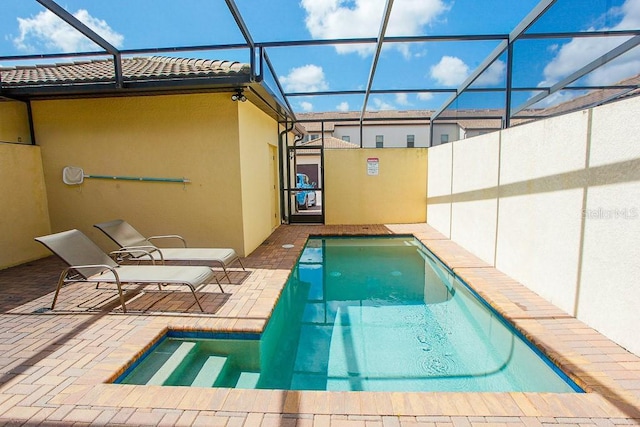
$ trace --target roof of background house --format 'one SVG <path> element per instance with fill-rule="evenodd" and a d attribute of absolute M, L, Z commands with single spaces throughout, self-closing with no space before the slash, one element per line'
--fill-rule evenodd
<path fill-rule="evenodd" d="M 559 104 L 541 110 L 537 110 L 531 115 L 542 116 L 552 116 L 587 108 L 609 102 L 614 98 L 617 100 L 626 98 L 632 96 L 640 95 L 640 74 L 618 82 L 617 81 L 616 86 L 636 86 L 635 89 L 620 88 L 612 89 L 600 89 L 592 90 L 581 96 Z M 628 91 L 622 95 L 620 95 L 623 91 Z"/>
<path fill-rule="evenodd" d="M 155 56 L 151 57 L 122 58 L 123 80 L 147 80 L 195 77 L 220 77 L 234 75 L 244 75 L 250 73 L 250 65 L 233 61 L 193 59 Z M 112 81 L 116 78 L 113 59 L 101 59 L 44 65 L 5 67 L 0 67 L 0 78 L 3 86 L 48 85 L 101 82 Z"/>
<path fill-rule="evenodd" d="M 550 107 L 545 108 L 525 110 L 521 113 L 527 116 L 546 117 L 562 114 L 599 105 L 628 97 L 640 95 L 640 74 L 616 83 L 621 88 L 611 89 L 598 89 L 590 91 L 584 95 Z M 469 109 L 467 110 L 447 110 L 437 119 L 436 124 L 448 124 L 455 123 L 467 130 L 501 130 L 502 121 L 499 117 L 503 115 L 503 110 L 493 109 Z M 336 126 L 359 126 L 360 112 L 352 111 L 348 112 L 300 113 L 297 116 L 308 133 L 319 133 L 322 129 L 326 132 L 334 132 Z M 390 110 L 365 112 L 363 125 L 422 125 L 429 126 L 432 110 L 411 110 L 403 111 Z M 520 119 L 516 116 L 510 120 L 512 124 L 525 123 L 534 119 Z M 320 123 L 324 119 L 324 128 Z"/>
<path fill-rule="evenodd" d="M 304 148 L 299 148 L 295 151 L 297 155 L 309 155 L 314 156 L 320 154 L 318 149 L 322 147 L 322 137 L 316 138 L 306 142 L 297 144 L 298 147 L 306 147 Z M 356 149 L 360 148 L 359 145 L 330 136 L 325 136 L 324 141 L 324 149 Z"/>
<path fill-rule="evenodd" d="M 346 149 L 359 148 L 359 145 L 331 136 L 325 136 L 324 141 L 324 149 Z M 321 137 L 299 144 L 298 147 L 316 147 L 321 148 L 323 141 Z"/>
<path fill-rule="evenodd" d="M 345 112 L 298 113 L 297 117 L 308 133 L 334 132 L 336 126 L 359 126 L 360 111 Z M 430 122 L 429 118 L 433 110 L 407 110 L 403 111 L 391 110 L 373 111 L 365 113 L 363 125 L 396 125 L 400 126 L 409 125 L 423 125 L 428 126 Z M 501 129 L 501 119 L 487 119 L 486 116 L 501 116 L 502 110 L 493 110 L 483 109 L 481 110 L 459 110 L 455 112 L 457 116 L 465 117 L 465 119 L 456 119 L 454 115 L 445 116 L 438 120 L 436 124 L 450 124 L 455 123 L 466 129 Z M 321 120 L 326 120 L 322 128 Z M 479 119 L 469 119 L 475 116 Z"/>
<path fill-rule="evenodd" d="M 462 119 L 455 122 L 464 129 L 469 130 L 497 130 L 501 129 L 502 123 L 502 119 Z"/>
<path fill-rule="evenodd" d="M 321 132 L 321 121 L 325 120 L 323 128 L 325 132 L 333 132 L 336 125 L 350 126 L 359 125 L 360 115 L 360 111 L 349 111 L 347 112 L 329 112 L 307 113 L 298 113 L 297 117 L 299 121 L 308 131 L 314 133 Z M 366 111 L 364 117 L 365 123 L 368 125 L 416 124 L 428 124 L 429 118 L 433 111 L 425 110 L 408 110 L 404 111 L 388 110 L 382 111 Z"/>

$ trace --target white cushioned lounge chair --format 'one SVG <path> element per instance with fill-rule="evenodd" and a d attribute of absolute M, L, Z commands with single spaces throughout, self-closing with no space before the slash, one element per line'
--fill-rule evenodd
<path fill-rule="evenodd" d="M 118 264 L 104 252 L 98 246 L 79 230 L 75 229 L 35 238 L 65 262 L 69 267 L 65 268 L 60 276 L 52 304 L 50 309 L 54 309 L 61 287 L 66 284 L 79 282 L 116 284 L 123 311 L 127 312 L 121 284 L 157 284 L 159 287 L 163 285 L 183 285 L 188 287 L 193 295 L 201 311 L 204 311 L 195 292 L 196 287 L 210 283 L 214 278 L 223 293 L 224 291 L 215 277 L 215 273 L 210 267 L 202 266 L 123 265 Z"/>
<path fill-rule="evenodd" d="M 219 264 L 222 268 L 227 279 L 231 283 L 226 267 L 237 261 L 244 271 L 245 269 L 234 249 L 230 248 L 189 248 L 184 237 L 177 235 L 166 235 L 145 237 L 127 222 L 121 219 L 110 221 L 93 225 L 103 232 L 120 247 L 128 249 L 133 259 L 155 261 L 163 264 L 167 261 L 198 262 Z M 152 241 L 160 239 L 172 239 L 182 241 L 182 247 L 172 247 L 168 248 L 155 246 Z"/>

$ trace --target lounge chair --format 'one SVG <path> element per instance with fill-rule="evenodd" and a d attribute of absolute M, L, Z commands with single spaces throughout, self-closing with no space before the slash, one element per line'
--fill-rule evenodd
<path fill-rule="evenodd" d="M 201 266 L 119 265 L 84 234 L 78 230 L 75 229 L 35 238 L 70 266 L 65 268 L 60 276 L 52 304 L 50 309 L 54 310 L 60 289 L 64 284 L 80 282 L 97 283 L 116 283 L 122 308 L 126 313 L 126 307 L 121 284 L 146 284 L 169 285 L 185 285 L 190 289 L 201 311 L 204 311 L 195 292 L 196 287 L 207 284 L 214 278 L 223 293 L 222 288 L 215 277 L 215 273 L 210 267 Z"/>
<path fill-rule="evenodd" d="M 132 226 L 124 220 L 119 219 L 93 225 L 103 232 L 119 246 L 130 250 L 131 257 L 141 261 L 146 259 L 162 263 L 166 261 L 183 261 L 209 263 L 216 263 L 221 265 L 227 280 L 231 282 L 226 268 L 237 260 L 244 271 L 245 269 L 234 249 L 228 248 L 189 248 L 184 238 L 178 235 L 167 235 L 146 237 L 141 234 Z M 176 239 L 181 241 L 183 247 L 162 248 L 154 245 L 151 241 L 161 239 Z"/>

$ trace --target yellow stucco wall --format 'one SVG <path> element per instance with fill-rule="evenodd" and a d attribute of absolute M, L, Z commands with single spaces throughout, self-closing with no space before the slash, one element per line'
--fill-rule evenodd
<path fill-rule="evenodd" d="M 31 144 L 31 141 L 26 104 L 18 101 L 0 101 L 0 142 L 6 142 Z"/>
<path fill-rule="evenodd" d="M 279 219 L 279 212 L 273 212 L 274 198 L 278 199 L 278 191 L 273 191 L 278 182 L 273 180 L 277 177 L 277 151 L 273 152 L 278 142 L 278 123 L 255 106 L 247 101 L 238 105 L 239 118 L 241 173 L 241 181 L 244 245 L 247 252 L 251 252 L 261 244 L 273 231 L 276 222 L 273 217 L 274 213 Z"/>
<path fill-rule="evenodd" d="M 385 149 L 325 150 L 325 208 L 327 224 L 358 224 L 413 223 L 426 221 L 427 149 L 414 148 L 410 149 L 395 148 Z M 368 175 L 367 161 L 369 158 L 378 158 L 378 175 Z"/>
<path fill-rule="evenodd" d="M 50 233 L 46 194 L 44 183 L 40 148 L 36 146 L 16 144 L 8 144 L 0 143 L 0 211 L 2 218 L 0 222 L 0 269 L 47 256 L 48 252 L 39 244 L 34 241 L 34 237 Z M 6 116 L 0 116 L 2 122 L 6 121 Z"/>
<path fill-rule="evenodd" d="M 41 146 L 52 231 L 79 228 L 105 249 L 113 249 L 113 243 L 92 227 L 93 223 L 119 218 L 127 220 L 144 234 L 182 234 L 191 246 L 231 247 L 244 254 L 239 152 L 238 107 L 227 94 L 191 94 L 179 95 L 40 101 L 32 103 L 36 138 Z M 192 181 L 188 184 L 86 179 L 80 186 L 69 186 L 62 182 L 62 168 L 70 165 L 83 167 L 85 174 L 160 177 L 186 177 Z"/>

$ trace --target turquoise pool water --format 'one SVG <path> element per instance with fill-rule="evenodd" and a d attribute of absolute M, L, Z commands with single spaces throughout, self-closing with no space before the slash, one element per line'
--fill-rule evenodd
<path fill-rule="evenodd" d="M 306 390 L 449 391 L 509 391 L 572 392 L 581 390 L 548 360 L 511 328 L 416 240 L 408 237 L 360 238 L 310 238 L 286 286 L 266 329 L 259 340 L 250 337 L 220 336 L 213 338 L 175 334 L 162 340 L 145 359 L 119 379 L 122 383 Z"/>

